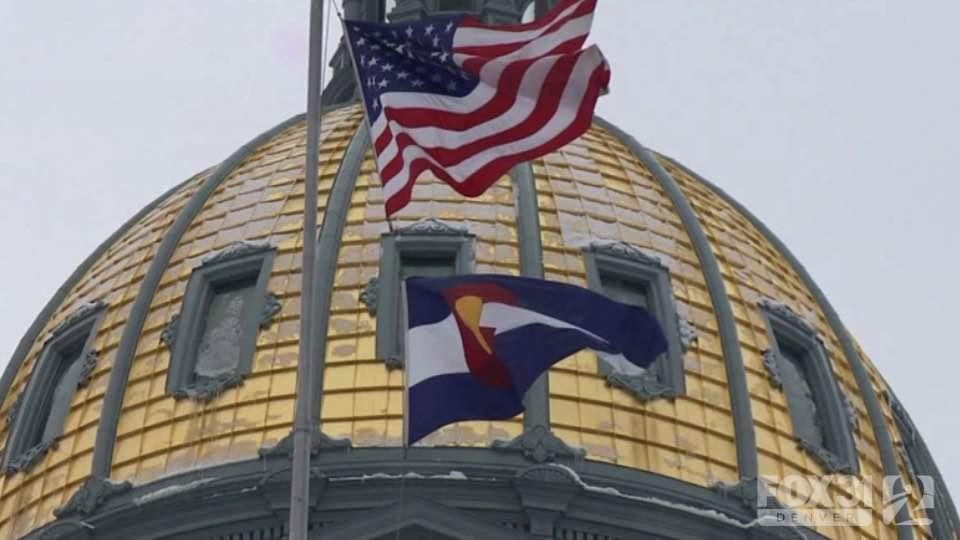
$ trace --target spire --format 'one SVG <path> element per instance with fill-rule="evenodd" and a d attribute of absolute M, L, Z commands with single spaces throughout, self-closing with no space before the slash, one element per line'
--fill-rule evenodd
<path fill-rule="evenodd" d="M 351 61 L 342 39 L 331 59 L 329 65 L 333 70 L 333 74 L 322 95 L 322 107 L 326 108 L 330 106 L 348 102 L 358 98 Z M 348 20 L 383 21 L 385 14 L 384 0 L 342 0 L 343 17 Z"/>

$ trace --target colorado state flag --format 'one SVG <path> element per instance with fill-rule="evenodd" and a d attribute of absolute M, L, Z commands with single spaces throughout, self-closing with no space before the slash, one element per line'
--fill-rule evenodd
<path fill-rule="evenodd" d="M 523 411 L 522 397 L 539 375 L 555 363 L 582 349 L 592 349 L 610 356 L 618 356 L 641 369 L 649 366 L 668 346 L 657 320 L 641 308 L 620 303 L 583 288 L 557 282 L 500 275 L 469 275 L 449 278 L 410 278 L 405 281 L 407 314 L 406 353 L 408 399 L 406 440 L 411 445 L 443 425 L 463 420 L 493 420 L 510 418 Z"/>

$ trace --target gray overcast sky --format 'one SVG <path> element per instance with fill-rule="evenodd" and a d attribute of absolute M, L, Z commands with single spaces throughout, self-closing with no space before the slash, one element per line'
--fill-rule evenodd
<path fill-rule="evenodd" d="M 959 371 L 954 339 L 958 324 L 960 257 L 954 235 L 960 224 L 956 211 L 960 74 L 959 1 L 823 0 L 601 0 L 593 36 L 613 64 L 612 92 L 601 101 L 600 113 L 632 133 L 645 144 L 677 158 L 729 191 L 776 231 L 812 273 L 917 421 L 956 497 L 960 488 L 956 394 Z M 0 362 L 5 363 L 32 319 L 77 264 L 126 219 L 159 194 L 195 172 L 217 162 L 258 133 L 305 108 L 307 0 L 205 0 L 42 2 L 0 0 L 0 254 Z"/>

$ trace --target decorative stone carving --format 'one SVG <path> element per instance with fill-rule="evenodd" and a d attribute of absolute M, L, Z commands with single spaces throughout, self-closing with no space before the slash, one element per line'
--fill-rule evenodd
<path fill-rule="evenodd" d="M 797 437 L 798 448 L 807 452 L 829 472 L 834 473 L 853 474 L 853 469 L 851 464 L 843 462 L 840 458 L 830 451 L 817 444 L 814 444 L 802 437 Z"/>
<path fill-rule="evenodd" d="M 699 338 L 699 333 L 695 325 L 687 319 L 677 314 L 677 320 L 678 330 L 680 337 L 681 349 L 683 353 L 687 353 L 692 345 Z"/>
<path fill-rule="evenodd" d="M 84 356 L 80 374 L 77 384 L 77 388 L 86 388 L 90 383 L 99 358 L 97 351 L 89 350 Z"/>
<path fill-rule="evenodd" d="M 174 314 L 161 333 L 160 337 L 161 343 L 165 345 L 170 351 L 173 351 L 176 341 L 179 324 L 180 314 Z"/>
<path fill-rule="evenodd" d="M 895 446 L 901 460 L 905 465 L 909 475 L 914 482 L 919 484 L 917 472 L 910 457 L 906 447 L 903 441 L 896 441 Z"/>
<path fill-rule="evenodd" d="M 83 304 L 77 308 L 65 319 L 53 329 L 48 337 L 48 341 L 57 337 L 78 322 L 86 318 L 92 314 L 106 307 L 105 303 L 99 300 L 95 300 Z"/>
<path fill-rule="evenodd" d="M 859 428 L 860 422 L 859 412 L 858 411 L 846 393 L 841 389 L 839 392 L 847 419 L 851 429 L 856 432 Z"/>
<path fill-rule="evenodd" d="M 311 456 L 315 456 L 326 451 L 344 451 L 352 447 L 352 441 L 346 438 L 338 439 L 333 438 L 319 431 L 313 430 L 310 451 Z M 293 434 L 292 432 L 272 446 L 263 447 L 258 450 L 259 455 L 264 458 L 271 457 L 279 457 L 292 458 L 293 454 Z"/>
<path fill-rule="evenodd" d="M 780 372 L 777 352 L 772 349 L 769 349 L 763 352 L 763 364 L 767 371 L 769 380 L 774 387 L 782 390 L 783 386 L 783 380 Z"/>
<path fill-rule="evenodd" d="M 744 478 L 737 482 L 732 484 L 723 482 L 718 482 L 712 486 L 713 491 L 718 493 L 725 498 L 735 499 L 743 505 L 743 506 L 752 510 L 756 510 L 759 506 L 761 494 L 765 497 L 770 495 L 762 480 L 752 478 Z"/>
<path fill-rule="evenodd" d="M 394 234 L 401 235 L 437 235 L 460 236 L 469 234 L 469 232 L 465 227 L 452 225 L 443 221 L 433 218 L 427 218 L 412 224 L 396 229 Z"/>
<path fill-rule="evenodd" d="M 271 325 L 274 318 L 280 313 L 282 306 L 278 297 L 272 292 L 267 292 L 264 301 L 263 307 L 259 317 L 259 324 L 260 328 L 267 328 Z"/>
<path fill-rule="evenodd" d="M 9 476 L 18 472 L 26 471 L 33 467 L 36 463 L 50 451 L 56 449 L 58 444 L 57 439 L 52 439 L 40 443 L 26 450 L 16 457 L 12 457 L 10 461 L 4 469 L 4 473 Z"/>
<path fill-rule="evenodd" d="M 602 254 L 607 254 L 619 258 L 630 260 L 657 268 L 667 269 L 660 258 L 646 253 L 631 244 L 621 241 L 613 241 L 609 242 L 595 241 L 590 244 L 590 248 L 597 253 Z"/>
<path fill-rule="evenodd" d="M 527 459 L 536 463 L 543 463 L 556 460 L 559 456 L 574 458 L 581 458 L 585 456 L 585 451 L 581 449 L 573 449 L 556 436 L 546 427 L 542 425 L 538 425 L 524 432 L 519 437 L 509 441 L 499 440 L 493 442 L 492 448 L 499 451 L 520 453 Z"/>
<path fill-rule="evenodd" d="M 90 476 L 66 503 L 66 504 L 54 511 L 54 515 L 60 518 L 73 514 L 85 516 L 92 514 L 109 498 L 115 495 L 126 492 L 132 489 L 132 484 L 127 481 L 116 483 L 108 479 L 97 476 Z"/>
<path fill-rule="evenodd" d="M 9 409 L 7 413 L 6 419 L 8 427 L 15 421 L 22 403 L 24 395 L 22 390 L 17 396 L 15 400 Z"/>
<path fill-rule="evenodd" d="M 626 391 L 641 401 L 648 401 L 659 398 L 664 398 L 673 399 L 677 397 L 677 393 L 676 388 L 664 384 L 660 379 L 656 370 L 652 368 L 639 375 L 630 375 L 619 373 L 612 373 L 607 375 L 606 381 L 609 386 L 620 388 Z"/>
<path fill-rule="evenodd" d="M 548 465 L 538 465 L 519 472 L 514 481 L 514 486 L 518 494 L 529 525 L 529 531 L 533 538 L 554 538 L 557 522 L 565 516 L 571 503 L 583 489 L 581 482 L 572 471 L 564 467 Z"/>
<path fill-rule="evenodd" d="M 172 395 L 176 400 L 189 399 L 202 403 L 206 403 L 214 399 L 228 389 L 242 385 L 244 380 L 242 375 L 235 373 L 227 373 L 217 377 L 199 379 L 188 385 L 173 391 Z"/>
<path fill-rule="evenodd" d="M 521 471 L 515 476 L 520 479 L 571 485 L 579 485 L 576 478 L 566 469 L 558 466 L 544 465 L 535 465 Z"/>
<path fill-rule="evenodd" d="M 359 301 L 365 305 L 368 313 L 372 316 L 376 315 L 379 298 L 379 281 L 378 277 L 371 277 L 368 281 L 364 289 L 359 296 Z"/>
<path fill-rule="evenodd" d="M 403 369 L 405 365 L 403 359 L 397 356 L 392 355 L 383 359 L 384 363 L 388 370 L 392 370 Z"/>
<path fill-rule="evenodd" d="M 817 332 L 813 325 L 806 319 L 795 312 L 788 305 L 769 299 L 761 299 L 759 302 L 760 307 L 808 333 L 808 334 L 816 336 Z"/>
<path fill-rule="evenodd" d="M 212 265 L 222 261 L 240 258 L 245 256 L 264 252 L 274 248 L 269 242 L 263 241 L 256 241 L 242 240 L 204 257 L 201 262 L 201 267 Z"/>
<path fill-rule="evenodd" d="M 899 401 L 888 390 L 884 392 L 884 396 L 890 406 L 892 414 L 904 438 L 909 439 L 911 443 L 915 442 L 916 430 L 905 409 Z"/>

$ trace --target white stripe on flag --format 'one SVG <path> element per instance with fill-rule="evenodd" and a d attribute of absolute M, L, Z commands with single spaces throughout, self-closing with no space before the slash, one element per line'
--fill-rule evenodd
<path fill-rule="evenodd" d="M 384 196 L 388 199 L 400 191 L 409 180 L 410 166 L 415 159 L 423 158 L 445 170 L 457 183 L 462 183 L 480 169 L 499 157 L 512 156 L 537 148 L 560 134 L 576 120 L 583 98 L 589 87 L 591 74 L 605 61 L 595 46 L 585 51 L 579 59 L 568 84 L 565 88 L 555 115 L 538 131 L 523 139 L 488 148 L 455 165 L 442 167 L 419 146 L 407 146 L 402 153 L 404 165 L 402 171 L 390 179 L 385 179 Z"/>
<path fill-rule="evenodd" d="M 542 313 L 511 305 L 494 302 L 483 303 L 480 321 L 480 327 L 495 328 L 495 334 L 500 334 L 526 326 L 534 324 L 540 324 L 556 328 L 576 330 L 604 343 L 609 343 L 605 339 L 583 328 L 549 316 Z"/>
<path fill-rule="evenodd" d="M 453 314 L 449 314 L 447 318 L 437 323 L 414 327 L 406 333 L 407 345 L 406 350 L 409 357 L 405 359 L 407 371 L 407 388 L 433 377 L 446 374 L 469 373 L 458 326 Z"/>
<path fill-rule="evenodd" d="M 527 71 L 522 80 L 517 97 L 509 109 L 502 114 L 472 126 L 468 129 L 461 131 L 444 129 L 437 127 L 406 128 L 394 121 L 388 122 L 395 139 L 378 155 L 378 164 L 382 170 L 393 160 L 397 153 L 396 134 L 405 133 L 415 141 L 417 146 L 429 148 L 448 148 L 455 149 L 512 128 L 526 119 L 538 103 L 544 80 L 561 57 L 547 57 L 535 62 Z M 376 129 L 372 132 L 379 136 L 383 128 L 380 119 L 387 115 L 381 115 L 375 124 Z"/>

